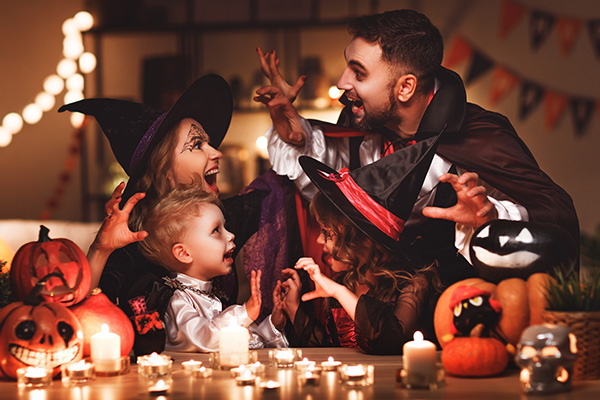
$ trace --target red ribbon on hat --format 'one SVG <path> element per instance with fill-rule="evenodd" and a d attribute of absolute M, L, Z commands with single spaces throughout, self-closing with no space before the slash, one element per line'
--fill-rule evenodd
<path fill-rule="evenodd" d="M 399 218 L 374 200 L 357 184 L 349 174 L 348 168 L 342 168 L 339 173 L 326 173 L 322 171 L 318 171 L 324 178 L 334 182 L 351 204 L 369 221 L 388 236 L 397 242 L 404 227 L 405 221 Z"/>

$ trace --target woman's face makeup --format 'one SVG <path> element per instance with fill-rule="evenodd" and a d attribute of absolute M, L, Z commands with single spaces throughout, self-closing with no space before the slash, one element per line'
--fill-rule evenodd
<path fill-rule="evenodd" d="M 172 154 L 172 164 L 168 176 L 172 189 L 178 185 L 192 185 L 201 184 L 206 191 L 213 191 L 218 193 L 217 176 L 219 172 L 219 161 L 222 157 L 222 153 L 212 147 L 209 143 L 210 138 L 198 121 L 190 118 L 187 118 L 182 120 L 175 132 L 177 138 L 175 147 Z"/>
<path fill-rule="evenodd" d="M 328 228 L 321 224 L 320 223 L 321 232 L 317 239 L 317 243 L 323 245 L 323 254 L 322 258 L 324 262 L 328 264 L 334 272 L 341 272 L 349 270 L 352 267 L 348 264 L 337 260 L 332 256 L 333 252 L 334 246 L 338 236 L 334 230 Z"/>

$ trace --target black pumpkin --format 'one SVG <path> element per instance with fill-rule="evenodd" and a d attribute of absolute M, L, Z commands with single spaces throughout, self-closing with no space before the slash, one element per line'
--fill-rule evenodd
<path fill-rule="evenodd" d="M 525 279 L 533 273 L 551 271 L 554 267 L 559 266 L 567 269 L 572 268 L 577 258 L 577 247 L 574 241 L 568 233 L 557 225 L 520 221 L 494 220 L 483 225 L 476 230 L 471 238 L 469 250 L 471 261 L 481 278 L 496 283 L 502 280 L 514 277 Z"/>

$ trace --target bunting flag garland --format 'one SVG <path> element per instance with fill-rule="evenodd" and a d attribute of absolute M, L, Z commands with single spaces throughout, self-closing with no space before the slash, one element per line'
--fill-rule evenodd
<path fill-rule="evenodd" d="M 68 150 L 68 156 L 63 169 L 59 175 L 59 180 L 50 198 L 46 201 L 44 210 L 41 213 L 39 219 L 42 220 L 47 220 L 51 218 L 53 213 L 58 207 L 66 189 L 66 188 L 71 181 L 73 171 L 77 164 L 80 153 L 80 146 L 83 133 L 88 120 L 87 116 L 81 126 L 73 131 L 73 135 Z"/>
<path fill-rule="evenodd" d="M 587 99 L 575 98 L 570 100 L 570 106 L 576 131 L 579 135 L 585 130 L 591 119 L 592 112 L 594 107 L 594 101 Z"/>
<path fill-rule="evenodd" d="M 511 92 L 515 87 L 520 86 L 518 117 L 522 120 L 528 117 L 543 103 L 544 107 L 544 114 L 545 128 L 549 131 L 553 130 L 566 112 L 568 106 L 570 110 L 576 134 L 582 136 L 590 123 L 595 110 L 600 119 L 600 99 L 587 99 L 565 94 L 519 76 L 514 72 L 498 64 L 480 51 L 476 49 L 461 35 L 456 35 L 449 47 L 449 51 L 444 59 L 443 66 L 450 68 L 464 62 L 470 57 L 470 63 L 465 72 L 465 84 L 468 85 L 488 71 L 492 73 L 491 85 L 489 97 L 490 104 L 494 106 Z"/>
<path fill-rule="evenodd" d="M 536 51 L 545 43 L 555 27 L 557 32 L 558 44 L 562 57 L 568 57 L 576 41 L 580 35 L 581 27 L 587 24 L 591 44 L 595 51 L 597 57 L 600 57 L 600 18 L 587 20 L 564 16 L 554 15 L 546 11 L 542 11 L 537 9 L 528 9 L 512 0 L 502 0 L 499 25 L 499 35 L 500 39 L 505 39 L 523 18 L 527 14 L 529 14 L 529 24 L 530 40 L 532 49 Z"/>
<path fill-rule="evenodd" d="M 568 100 L 567 97 L 559 93 L 549 90 L 547 90 L 545 94 L 545 121 L 547 130 L 552 130 L 556 125 L 560 117 L 563 115 L 567 105 Z"/>
<path fill-rule="evenodd" d="M 501 6 L 500 36 L 503 40 L 517 24 L 522 18 L 526 12 L 526 8 L 518 4 L 511 1 L 504 1 Z"/>
<path fill-rule="evenodd" d="M 600 20 L 591 20 L 593 21 L 589 21 L 588 26 L 589 33 L 593 43 L 595 47 L 596 54 L 599 58 L 600 56 Z"/>
<path fill-rule="evenodd" d="M 531 82 L 523 82 L 521 89 L 521 94 L 519 102 L 519 118 L 522 120 L 528 117 L 534 109 L 538 106 L 542 99 L 544 93 L 543 89 L 539 86 Z"/>
<path fill-rule="evenodd" d="M 570 54 L 581 27 L 581 22 L 578 20 L 570 18 L 560 17 L 557 22 L 557 31 L 561 53 L 565 57 Z"/>
<path fill-rule="evenodd" d="M 530 20 L 530 29 L 531 41 L 532 47 L 534 51 L 538 50 L 541 46 L 546 40 L 550 34 L 554 25 L 555 20 L 552 15 L 541 11 L 536 10 L 531 13 Z"/>

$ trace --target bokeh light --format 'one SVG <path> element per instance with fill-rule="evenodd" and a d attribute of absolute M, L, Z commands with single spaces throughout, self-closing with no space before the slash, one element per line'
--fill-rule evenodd
<path fill-rule="evenodd" d="M 19 133 L 23 126 L 23 122 L 22 117 L 17 113 L 13 112 L 8 114 L 3 118 L 2 123 L 3 126 L 9 133 L 14 134 Z"/>
<path fill-rule="evenodd" d="M 41 120 L 43 112 L 40 106 L 34 103 L 33 103 L 26 106 L 23 110 L 23 120 L 27 123 L 31 125 L 35 124 Z"/>

